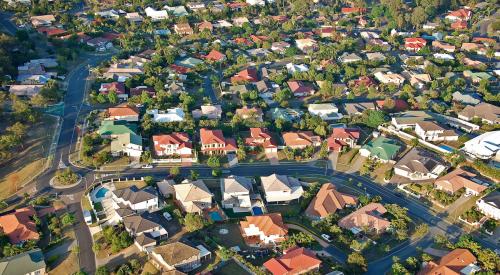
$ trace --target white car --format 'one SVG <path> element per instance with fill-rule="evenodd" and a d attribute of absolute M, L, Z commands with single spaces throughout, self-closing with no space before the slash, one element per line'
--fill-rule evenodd
<path fill-rule="evenodd" d="M 145 165 L 144 165 L 140 168 L 145 169 L 152 169 L 153 167 L 153 165 L 149 164 Z"/>
<path fill-rule="evenodd" d="M 329 235 L 325 234 L 321 234 L 321 237 L 326 241 L 330 243 L 331 241 L 332 243 L 331 237 Z"/>
<path fill-rule="evenodd" d="M 171 217 L 170 213 L 166 212 L 163 213 L 164 218 L 168 221 L 171 221 L 172 219 L 172 215 Z"/>

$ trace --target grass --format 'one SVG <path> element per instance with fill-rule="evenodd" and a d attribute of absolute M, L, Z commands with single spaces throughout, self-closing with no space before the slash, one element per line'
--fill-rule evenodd
<path fill-rule="evenodd" d="M 81 202 L 82 206 L 83 209 L 86 210 L 91 211 L 92 209 L 91 203 L 90 202 L 87 196 L 82 196 Z"/>
<path fill-rule="evenodd" d="M 128 188 L 135 185 L 138 189 L 141 189 L 147 186 L 147 185 L 144 181 L 140 180 L 135 180 L 137 181 L 128 180 L 130 181 L 114 181 L 113 183 L 115 187 L 117 190 L 121 189 Z"/>
<path fill-rule="evenodd" d="M 57 119 L 51 116 L 46 116 L 42 116 L 41 121 L 31 127 L 24 139 L 24 149 L 21 151 L 14 154 L 16 156 L 11 159 L 4 161 L 0 167 L 0 199 L 4 199 L 15 193 L 19 189 L 30 181 L 34 175 L 43 170 L 50 148 L 53 136 L 57 126 Z"/>
<path fill-rule="evenodd" d="M 214 274 L 225 275 L 229 275 L 242 274 L 242 275 L 246 274 L 250 274 L 233 260 L 229 260 L 225 265 L 220 268 L 216 270 Z"/>
<path fill-rule="evenodd" d="M 152 261 L 149 261 L 144 264 L 143 269 L 141 274 L 144 275 L 148 274 L 155 275 L 160 274 L 160 273 L 156 267 L 150 262 Z"/>
<path fill-rule="evenodd" d="M 356 158 L 359 158 L 359 153 L 358 155 L 359 150 L 353 149 L 346 152 L 341 153 L 338 158 L 337 163 L 336 170 L 343 172 L 347 171 L 351 168 L 351 164 L 355 162 Z"/>
<path fill-rule="evenodd" d="M 48 272 L 49 275 L 70 274 L 74 274 L 80 270 L 78 258 L 78 254 L 71 252 L 67 252 L 66 254 L 60 255 L 56 261 L 50 265 L 48 266 L 52 269 Z"/>
<path fill-rule="evenodd" d="M 476 201 L 480 198 L 479 197 L 473 196 L 468 199 L 468 200 L 452 211 L 447 214 L 449 215 L 445 218 L 448 220 L 452 222 L 456 222 L 457 221 L 459 216 L 463 214 L 470 209 L 476 205 Z"/>
<path fill-rule="evenodd" d="M 244 240 L 240 233 L 239 224 L 233 223 L 226 223 L 224 224 L 216 224 L 207 230 L 206 234 L 213 239 L 218 243 L 228 248 L 235 246 L 239 246 L 243 250 L 249 249 L 248 248 Z M 227 229 L 229 232 L 225 235 L 220 234 L 219 231 L 221 229 Z"/>
<path fill-rule="evenodd" d="M 113 161 L 102 166 L 101 165 L 101 170 L 105 171 L 108 170 L 125 170 L 130 162 L 129 158 L 125 156 L 114 159 Z"/>
<path fill-rule="evenodd" d="M 393 168 L 393 164 L 389 163 L 381 163 L 377 165 L 377 166 L 370 174 L 370 176 L 375 182 L 380 183 L 384 183 L 385 173 L 387 171 Z"/>

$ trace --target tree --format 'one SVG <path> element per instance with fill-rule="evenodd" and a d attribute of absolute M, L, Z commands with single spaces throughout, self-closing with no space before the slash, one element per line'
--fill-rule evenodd
<path fill-rule="evenodd" d="M 96 275 L 109 275 L 110 273 L 107 268 L 106 266 L 102 266 L 98 267 L 96 271 Z"/>
<path fill-rule="evenodd" d="M 183 224 L 188 232 L 192 232 L 200 230 L 204 227 L 205 223 L 204 222 L 203 217 L 197 214 L 192 213 L 188 213 L 183 220 Z"/>
<path fill-rule="evenodd" d="M 380 125 L 386 122 L 387 120 L 384 112 L 379 110 L 367 110 L 365 111 L 364 111 L 361 120 L 362 118 L 362 123 L 372 128 L 376 128 Z"/>
<path fill-rule="evenodd" d="M 207 165 L 212 168 L 219 168 L 221 166 L 220 161 L 220 157 L 215 155 L 213 155 L 209 157 L 207 161 Z"/>
<path fill-rule="evenodd" d="M 366 272 L 367 268 L 367 264 L 366 260 L 362 254 L 358 252 L 354 252 L 350 254 L 349 255 L 347 261 L 354 273 L 359 273 Z"/>
<path fill-rule="evenodd" d="M 73 225 L 75 223 L 75 219 L 74 215 L 69 213 L 65 213 L 61 218 L 61 222 L 64 228 L 66 226 Z"/>
<path fill-rule="evenodd" d="M 410 145 L 413 147 L 415 147 L 419 145 L 419 140 L 418 138 L 414 138 L 410 141 Z"/>
<path fill-rule="evenodd" d="M 144 181 L 147 185 L 152 186 L 155 182 L 154 178 L 151 176 L 145 176 L 144 179 Z"/>
<path fill-rule="evenodd" d="M 175 177 L 180 174 L 180 168 L 177 166 L 173 166 L 175 167 L 171 167 L 169 171 L 170 174 Z"/>
<path fill-rule="evenodd" d="M 191 180 L 195 181 L 196 180 L 197 180 L 199 176 L 199 172 L 198 172 L 195 170 L 190 170 L 190 174 Z"/>
<path fill-rule="evenodd" d="M 114 90 L 111 90 L 108 94 L 108 99 L 111 104 L 115 104 L 118 103 L 118 99 L 119 101 L 117 94 Z"/>
<path fill-rule="evenodd" d="M 413 11 L 412 13 L 411 20 L 412 25 L 416 28 L 426 21 L 427 19 L 427 15 L 423 7 L 419 6 L 417 6 Z"/>

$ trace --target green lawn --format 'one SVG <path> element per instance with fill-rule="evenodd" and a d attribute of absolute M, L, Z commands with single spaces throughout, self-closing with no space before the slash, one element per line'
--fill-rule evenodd
<path fill-rule="evenodd" d="M 250 274 L 233 260 L 229 260 L 224 266 L 216 270 L 215 270 L 214 274 L 223 275 L 243 275 Z"/>

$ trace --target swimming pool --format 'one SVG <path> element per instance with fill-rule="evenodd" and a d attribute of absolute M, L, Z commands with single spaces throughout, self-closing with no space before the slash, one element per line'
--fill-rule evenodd
<path fill-rule="evenodd" d="M 255 207 L 257 206 L 253 207 L 252 208 L 253 215 L 261 215 L 263 214 L 263 210 L 259 207 Z"/>
<path fill-rule="evenodd" d="M 219 222 L 224 220 L 223 219 L 219 212 L 213 211 L 208 213 L 211 220 L 215 222 Z"/>
<path fill-rule="evenodd" d="M 443 145 L 439 145 L 439 147 L 449 152 L 453 152 L 454 149 L 449 146 L 445 145 L 441 144 Z"/>
<path fill-rule="evenodd" d="M 95 198 L 102 199 L 100 198 L 104 198 L 106 194 L 109 190 L 107 188 L 103 187 L 101 187 L 95 194 Z"/>

